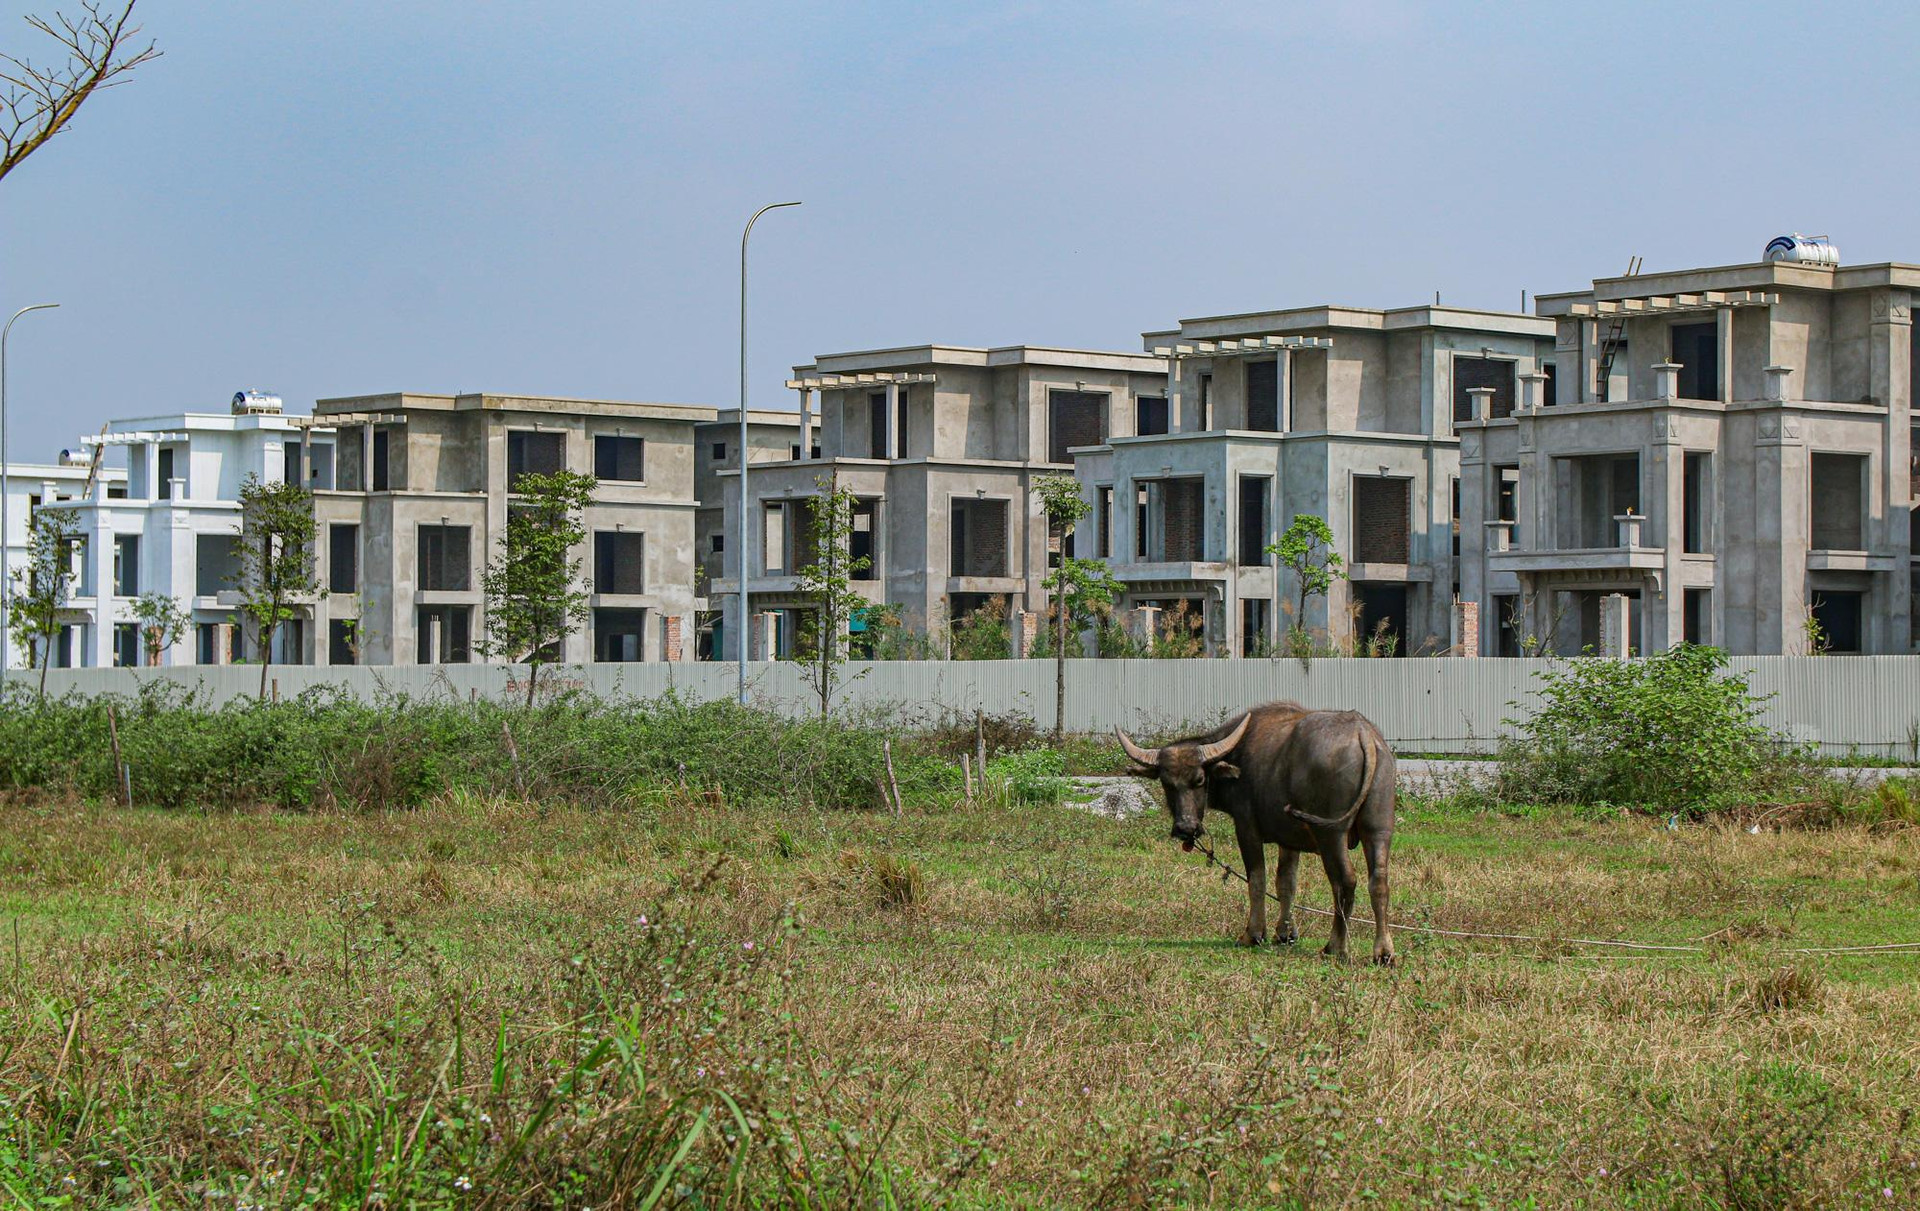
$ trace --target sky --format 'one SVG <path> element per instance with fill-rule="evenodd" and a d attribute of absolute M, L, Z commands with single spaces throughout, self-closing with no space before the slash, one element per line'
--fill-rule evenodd
<path fill-rule="evenodd" d="M 136 10 L 165 55 L 84 106 L 73 126 L 0 183 L 0 306 L 59 301 L 15 325 L 8 374 L 14 460 L 48 459 L 109 419 L 223 409 L 236 389 L 272 390 L 301 412 L 317 398 L 395 390 L 512 392 L 731 406 L 738 398 L 738 258 L 741 225 L 762 203 L 802 200 L 761 220 L 752 240 L 749 370 L 754 406 L 795 407 L 787 373 L 821 353 L 927 343 L 1140 349 L 1140 334 L 1195 316 L 1324 303 L 1518 308 L 1522 294 L 1578 289 L 1641 255 L 1648 270 L 1754 261 L 1774 234 L 1830 234 L 1847 263 L 1920 259 L 1920 179 L 1910 82 L 1920 37 L 1913 5 L 1249 3 L 688 4 L 402 0 L 141 0 Z M 41 51 L 21 16 L 78 0 L 0 0 L 0 51 Z"/>

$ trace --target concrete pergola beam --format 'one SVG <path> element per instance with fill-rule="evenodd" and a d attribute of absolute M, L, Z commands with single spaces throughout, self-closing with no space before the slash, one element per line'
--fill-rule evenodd
<path fill-rule="evenodd" d="M 1273 352 L 1332 348 L 1332 338 L 1313 336 L 1263 336 L 1247 338 L 1191 341 L 1155 347 L 1152 352 L 1156 355 L 1169 358 L 1254 356 Z"/>

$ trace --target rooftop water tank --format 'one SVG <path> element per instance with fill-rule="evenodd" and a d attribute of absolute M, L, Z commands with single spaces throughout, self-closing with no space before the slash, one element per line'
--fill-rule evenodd
<path fill-rule="evenodd" d="M 232 412 L 236 415 L 259 414 L 279 414 L 282 410 L 282 401 L 279 396 L 254 390 L 243 390 L 236 393 L 232 401 Z"/>
<path fill-rule="evenodd" d="M 1796 233 L 1775 238 L 1767 244 L 1762 260 L 1769 262 L 1780 261 L 1814 265 L 1835 266 L 1839 265 L 1839 253 L 1826 236 L 1806 236 Z"/>
<path fill-rule="evenodd" d="M 91 462 L 91 455 L 83 451 L 74 451 L 70 449 L 63 449 L 60 453 L 60 466 L 89 466 Z"/>

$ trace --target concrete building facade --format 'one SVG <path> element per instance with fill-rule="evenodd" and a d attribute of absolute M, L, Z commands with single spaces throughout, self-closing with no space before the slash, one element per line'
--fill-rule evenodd
<path fill-rule="evenodd" d="M 728 537 L 724 492 L 737 492 L 737 478 L 724 472 L 738 472 L 740 443 L 739 409 L 721 409 L 714 420 L 696 426 L 695 467 L 695 491 L 699 505 L 696 522 L 697 596 L 705 604 L 709 597 L 712 582 L 723 575 Z M 750 408 L 747 431 L 750 466 L 801 459 L 799 442 L 800 418 L 797 412 Z M 724 611 L 704 607 L 697 622 L 696 655 L 698 659 L 718 659 L 716 653 L 725 649 Z M 812 435 L 811 457 L 820 457 L 817 428 Z"/>
<path fill-rule="evenodd" d="M 303 480 L 316 489 L 331 486 L 334 467 L 332 432 L 283 415 L 278 398 L 245 391 L 235 395 L 229 414 L 181 413 L 112 422 L 103 434 L 82 438 L 83 449 L 101 448 L 104 467 L 89 496 L 71 506 L 81 531 L 81 569 L 68 605 L 72 620 L 55 653 L 55 663 L 79 667 L 131 666 L 145 662 L 132 607 L 136 598 L 149 592 L 169 596 L 189 610 L 193 621 L 187 636 L 161 654 L 162 664 L 215 664 L 259 658 L 256 642 L 235 619 L 235 547 L 241 528 L 239 492 L 249 474 L 264 481 Z M 273 659 L 279 663 L 302 663 L 308 646 L 305 619 L 281 627 Z"/>
<path fill-rule="evenodd" d="M 568 663 L 691 659 L 696 618 L 696 428 L 716 417 L 711 407 L 505 395 L 394 393 L 318 400 L 312 422 L 338 431 L 339 474 L 335 483 L 315 493 L 317 575 L 327 594 L 316 605 L 312 649 L 315 663 L 424 664 L 473 662 L 486 622 L 480 575 L 502 541 L 518 475 L 566 470 L 596 475 L 600 483 L 584 516 L 587 539 L 578 550 L 590 594 L 588 623 L 567 639 L 559 658 Z"/>
<path fill-rule="evenodd" d="M 1072 473 L 1072 449 L 1130 431 L 1141 400 L 1165 401 L 1165 363 L 1152 355 L 1015 346 L 989 349 L 933 345 L 831 355 L 797 368 L 789 386 L 801 393 L 801 443 L 821 456 L 757 468 L 751 477 L 746 582 L 752 615 L 777 615 L 771 643 L 775 654 L 791 651 L 806 604 L 793 573 L 809 559 L 810 527 L 806 503 L 822 481 L 852 490 L 856 498 L 852 554 L 871 560 L 854 583 L 870 603 L 898 605 L 905 628 L 939 638 L 953 621 L 979 609 L 1038 609 L 1049 558 L 1049 538 L 1030 487 L 1037 476 Z M 740 553 L 729 552 L 711 593 L 725 601 L 730 620 L 739 614 Z M 723 487 L 725 533 L 740 534 L 736 489 Z M 735 659 L 740 647 L 728 639 L 722 658 Z M 816 396 L 819 438 L 813 437 Z M 736 470 L 719 476 L 731 486 Z"/>
<path fill-rule="evenodd" d="M 1325 306 L 1184 320 L 1175 330 L 1146 333 L 1145 345 L 1171 366 L 1167 405 L 1145 407 L 1103 443 L 1076 450 L 1076 475 L 1094 512 L 1081 528 L 1079 554 L 1100 556 L 1125 588 L 1121 607 L 1158 607 L 1163 625 L 1176 611 L 1198 628 L 1209 654 L 1238 657 L 1272 651 L 1289 626 L 1298 625 L 1334 644 L 1388 636 L 1396 653 L 1444 653 L 1451 644 L 1451 608 L 1458 589 L 1453 544 L 1458 453 L 1454 425 L 1480 391 L 1511 407 L 1520 380 L 1552 365 L 1553 323 L 1534 316 L 1436 306 L 1386 310 Z M 1264 550 L 1302 513 L 1326 519 L 1349 577 L 1300 608 L 1295 582 Z"/>
<path fill-rule="evenodd" d="M 1536 310 L 1555 325 L 1557 393 L 1531 378 L 1510 413 L 1494 407 L 1461 424 L 1463 594 L 1482 602 L 1482 653 L 1575 652 L 1601 644 L 1605 611 L 1620 604 L 1630 646 L 1646 653 L 1689 639 L 1742 655 L 1796 654 L 1820 647 L 1836 652 L 1913 652 L 1920 635 L 1914 604 L 1920 584 L 1919 466 L 1913 407 L 1917 367 L 1910 303 L 1920 288 L 1920 267 L 1896 264 L 1854 266 L 1771 262 L 1601 279 L 1583 291 L 1539 297 Z"/>

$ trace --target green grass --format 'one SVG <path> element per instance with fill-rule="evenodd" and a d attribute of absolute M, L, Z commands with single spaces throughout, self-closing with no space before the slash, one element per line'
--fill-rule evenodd
<path fill-rule="evenodd" d="M 1298 948 L 1236 948 L 1245 896 L 1167 841 L 1163 817 L 1118 823 L 1059 806 L 915 802 L 900 819 L 876 812 L 725 807 L 691 794 L 583 810 L 459 794 L 397 814 L 166 813 L 45 800 L 0 807 L 0 1183 L 25 1206 L 640 1206 L 779 1205 L 980 1206 L 1671 1206 L 1910 1205 L 1920 1196 L 1913 1129 L 1920 957 L 1786 956 L 1783 947 L 1920 940 L 1920 831 L 1883 827 L 1771 832 L 1547 811 L 1512 816 L 1409 801 L 1396 843 L 1395 914 L 1445 928 L 1682 942 L 1733 928 L 1702 955 L 1648 956 L 1401 935 L 1399 968 L 1335 967 L 1317 956 L 1327 923 L 1307 916 Z M 1325 880 L 1308 864 L 1303 901 L 1326 907 Z"/>

